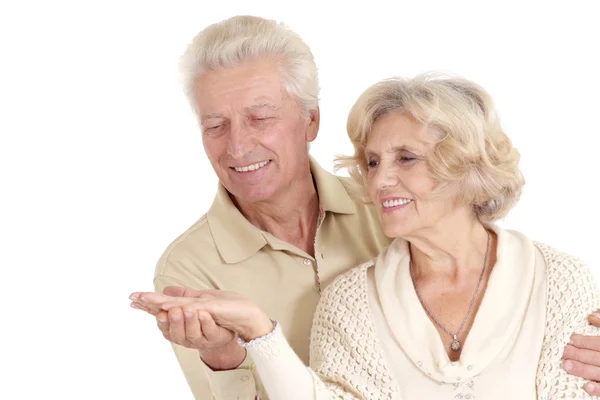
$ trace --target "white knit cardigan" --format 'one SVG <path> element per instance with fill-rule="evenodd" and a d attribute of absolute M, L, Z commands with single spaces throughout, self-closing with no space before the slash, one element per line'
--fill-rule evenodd
<path fill-rule="evenodd" d="M 333 399 L 356 400 L 401 400 L 397 384 L 386 363 L 379 344 L 367 297 L 367 269 L 373 265 L 372 261 L 355 268 L 338 278 L 327 287 L 316 311 L 311 337 L 310 354 L 310 369 L 305 366 L 288 344 L 279 327 L 270 335 L 262 340 L 258 340 L 249 350 L 270 400 L 328 400 Z M 599 335 L 599 330 L 587 323 L 587 316 L 600 307 L 600 300 L 594 278 L 589 270 L 577 259 L 541 243 L 534 244 L 543 254 L 547 268 L 547 299 L 546 323 L 541 355 L 538 366 L 536 382 L 537 400 L 579 399 L 593 399 L 582 388 L 586 381 L 567 373 L 561 366 L 562 353 L 572 334 Z"/>

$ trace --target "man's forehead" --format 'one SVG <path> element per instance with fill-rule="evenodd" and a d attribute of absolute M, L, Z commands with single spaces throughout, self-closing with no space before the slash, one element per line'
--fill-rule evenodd
<path fill-rule="evenodd" d="M 256 111 L 262 111 L 264 110 L 277 112 L 282 108 L 284 99 L 271 96 L 262 95 L 247 101 L 237 101 L 233 104 L 221 105 L 222 106 L 215 105 L 199 106 L 200 115 L 202 120 L 227 117 L 228 114 L 237 112 L 250 113 Z"/>
<path fill-rule="evenodd" d="M 263 98 L 264 99 L 259 99 L 252 104 L 245 106 L 244 109 L 246 111 L 251 111 L 260 109 L 264 109 L 277 110 L 282 107 L 281 106 L 281 105 L 276 103 L 276 102 Z"/>
<path fill-rule="evenodd" d="M 261 94 L 245 98 L 241 97 L 228 99 L 230 101 L 220 101 L 226 99 L 215 99 L 216 101 L 209 101 L 205 98 L 198 102 L 198 108 L 202 117 L 213 117 L 216 115 L 221 115 L 236 112 L 241 112 L 248 113 L 254 111 L 268 110 L 271 111 L 277 111 L 283 108 L 286 100 L 285 93 L 278 93 L 277 95 L 267 94 Z"/>

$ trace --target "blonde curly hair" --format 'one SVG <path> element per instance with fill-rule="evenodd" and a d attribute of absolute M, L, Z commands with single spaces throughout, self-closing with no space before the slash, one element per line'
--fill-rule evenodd
<path fill-rule="evenodd" d="M 410 79 L 395 77 L 381 81 L 369 87 L 358 99 L 350 111 L 347 122 L 347 131 L 355 150 L 354 155 L 336 157 L 336 169 L 346 168 L 351 176 L 361 188 L 362 194 L 366 193 L 367 163 L 364 152 L 370 130 L 377 118 L 390 113 L 401 113 L 409 115 L 424 125 L 434 128 L 439 134 L 432 152 L 427 155 L 427 161 L 432 177 L 436 182 L 435 196 L 455 196 L 464 205 L 470 205 L 478 219 L 486 225 L 504 217 L 519 199 L 525 180 L 519 168 L 520 154 L 503 131 L 492 100 L 488 93 L 478 85 L 463 78 L 427 73 Z"/>

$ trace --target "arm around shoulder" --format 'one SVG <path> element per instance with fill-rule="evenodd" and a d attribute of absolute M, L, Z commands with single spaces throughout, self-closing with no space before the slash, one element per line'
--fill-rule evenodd
<path fill-rule="evenodd" d="M 596 281 L 590 269 L 581 260 L 543 244 L 537 243 L 538 248 L 544 256 L 547 268 L 547 303 L 545 331 L 537 377 L 538 398 L 551 400 L 556 399 L 571 398 L 590 399 L 594 398 L 582 389 L 586 381 L 582 378 L 568 374 L 562 367 L 562 354 L 573 333 L 589 336 L 600 336 L 600 329 L 589 324 L 587 316 L 600 307 L 600 298 Z"/>

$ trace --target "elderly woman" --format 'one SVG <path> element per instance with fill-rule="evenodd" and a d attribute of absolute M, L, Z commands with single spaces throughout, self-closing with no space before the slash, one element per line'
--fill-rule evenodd
<path fill-rule="evenodd" d="M 595 282 L 589 270 L 580 261 L 545 244 L 532 241 L 522 233 L 502 229 L 493 223 L 506 215 L 519 198 L 524 181 L 518 167 L 519 155 L 502 129 L 489 96 L 481 87 L 467 80 L 424 75 L 413 79 L 389 79 L 369 87 L 358 100 L 349 114 L 348 131 L 355 148 L 354 156 L 340 160 L 378 208 L 386 236 L 397 238 L 377 258 L 341 276 L 325 290 L 315 316 L 311 339 L 310 368 L 306 368 L 287 343 L 278 324 L 238 294 L 216 291 L 208 292 L 198 300 L 146 296 L 146 306 L 167 309 L 190 302 L 205 319 L 208 312 L 219 326 L 238 333 L 252 357 L 271 399 L 484 399 L 489 400 L 591 398 L 582 388 L 584 380 L 567 374 L 561 367 L 561 352 L 573 333 L 596 335 L 596 330 L 587 323 L 586 316 L 600 305 Z"/>

